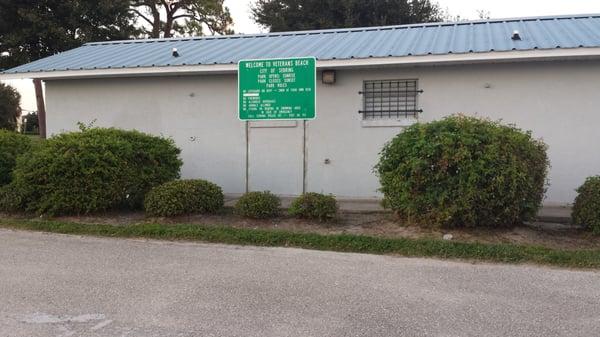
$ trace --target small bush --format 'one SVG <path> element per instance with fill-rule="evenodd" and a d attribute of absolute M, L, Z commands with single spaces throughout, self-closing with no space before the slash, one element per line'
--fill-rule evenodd
<path fill-rule="evenodd" d="M 530 132 L 524 132 L 516 127 L 503 125 L 488 120 L 468 117 L 458 115 L 425 124 L 416 124 L 408 128 L 384 147 L 376 169 L 381 183 L 385 206 L 392 209 L 409 222 L 425 226 L 447 227 L 470 226 L 510 226 L 529 220 L 535 216 L 542 202 L 546 187 L 546 176 L 549 165 L 546 153 L 546 146 L 543 142 L 533 139 Z"/>
<path fill-rule="evenodd" d="M 306 193 L 294 200 L 291 205 L 289 211 L 290 215 L 296 216 L 301 218 L 316 219 L 323 221 L 335 218 L 337 211 L 337 203 L 335 197 L 318 193 Z"/>
<path fill-rule="evenodd" d="M 212 213 L 217 211 L 223 207 L 224 203 L 224 196 L 221 188 L 216 184 L 203 180 L 179 180 L 165 183 L 152 189 L 146 196 L 144 204 L 145 210 L 149 215 L 163 217 L 197 213 Z"/>
<path fill-rule="evenodd" d="M 8 184 L 12 179 L 12 172 L 15 166 L 17 156 L 30 150 L 32 146 L 32 143 L 29 137 L 5 130 L 0 130 L 0 186 Z"/>
<path fill-rule="evenodd" d="M 584 227 L 590 230 L 596 234 L 600 235 L 600 176 L 596 176 L 594 177 L 589 177 L 582 186 L 577 189 L 578 195 L 575 200 L 572 213 L 573 223 Z"/>
<path fill-rule="evenodd" d="M 182 163 L 178 156 L 180 151 L 171 140 L 134 131 L 128 131 L 111 128 L 85 128 L 80 132 L 65 133 L 51 138 L 39 144 L 26 156 L 19 156 L 14 172 L 14 179 L 11 185 L 22 197 L 21 209 L 50 215 L 63 214 L 83 214 L 120 208 L 137 209 L 142 206 L 145 194 L 153 187 L 179 177 L 179 170 Z"/>
<path fill-rule="evenodd" d="M 235 208 L 236 213 L 242 216 L 250 218 L 261 219 L 274 217 L 278 215 L 281 203 L 279 198 L 275 195 L 267 191 L 263 192 L 250 192 L 243 195 L 236 203 Z"/>

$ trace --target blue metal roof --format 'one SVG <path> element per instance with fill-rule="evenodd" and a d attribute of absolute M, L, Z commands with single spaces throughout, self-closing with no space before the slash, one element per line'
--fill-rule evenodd
<path fill-rule="evenodd" d="M 600 47 L 600 14 L 487 20 L 449 23 L 437 23 L 379 27 L 242 35 L 118 41 L 89 43 L 84 46 L 5 71 L 5 74 L 70 70 L 177 66 L 181 65 L 234 64 L 243 59 L 278 58 L 306 56 L 314 56 L 319 60 L 350 59 L 450 54 L 481 53 L 495 51 L 523 51 L 541 49 Z M 519 31 L 521 40 L 513 40 L 512 36 L 514 30 Z M 172 48 L 177 48 L 180 56 L 175 58 L 172 54 Z"/>

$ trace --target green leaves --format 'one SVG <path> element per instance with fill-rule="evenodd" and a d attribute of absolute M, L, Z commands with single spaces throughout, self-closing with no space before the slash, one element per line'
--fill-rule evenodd
<path fill-rule="evenodd" d="M 13 131 L 0 130 L 0 186 L 8 184 L 12 179 L 12 172 L 16 164 L 16 158 L 20 155 L 29 151 L 32 147 L 32 143 L 29 137 L 12 132 Z"/>
<path fill-rule="evenodd" d="M 53 215 L 58 214 L 85 214 L 119 208 L 137 209 L 141 207 L 146 193 L 153 187 L 179 177 L 179 170 L 182 164 L 179 158 L 180 151 L 171 140 L 149 135 L 135 131 L 127 131 L 115 129 L 90 128 L 80 132 L 65 133 L 51 138 L 41 144 L 27 155 L 19 157 L 14 172 L 14 180 L 11 187 L 18 191 L 22 197 L 23 203 L 21 207 L 29 211 Z"/>
<path fill-rule="evenodd" d="M 176 33 L 180 35 L 204 35 L 207 29 L 212 35 L 217 34 L 229 34 L 233 33 L 231 26 L 233 22 L 229 10 L 224 4 L 224 0 L 173 0 L 169 1 L 151 0 L 130 0 L 131 11 L 139 20 L 145 24 L 144 32 L 148 37 L 155 38 L 163 37 L 167 38 L 171 37 Z"/>
<path fill-rule="evenodd" d="M 258 0 L 252 7 L 253 18 L 259 24 L 270 29 L 271 32 L 336 28 L 379 26 L 442 21 L 443 15 L 441 8 L 429 0 L 398 0 L 382 1 L 344 0 Z"/>
<path fill-rule="evenodd" d="M 275 195 L 267 191 L 262 192 L 249 192 L 244 194 L 236 203 L 235 208 L 236 213 L 242 216 L 250 218 L 261 219 L 271 218 L 277 216 L 279 213 L 279 209 L 281 205 L 280 199 Z"/>
<path fill-rule="evenodd" d="M 153 188 L 146 196 L 144 204 L 145 211 L 151 216 L 160 217 L 164 217 L 198 213 L 214 213 L 223 207 L 224 203 L 224 196 L 221 188 L 216 184 L 203 180 L 179 180 L 166 183 Z"/>
<path fill-rule="evenodd" d="M 3 129 L 13 131 L 17 131 L 17 119 L 21 114 L 21 109 L 20 105 L 21 101 L 21 96 L 16 89 L 6 84 L 0 83 L 0 129 Z M 0 39 L 0 50 L 1 52 L 2 44 Z"/>
<path fill-rule="evenodd" d="M 25 0 L 0 0 L 0 54 L 8 52 L 9 56 L 0 57 L 0 69 L 9 68 L 77 47 L 87 42 L 126 39 L 139 34 L 138 30 L 134 25 L 133 16 L 129 11 L 129 0 L 50 0 L 33 1 Z"/>
<path fill-rule="evenodd" d="M 573 223 L 584 227 L 591 231 L 595 234 L 600 235 L 600 176 L 588 177 L 584 184 L 577 189 L 578 195 L 575 200 L 572 216 L 573 218 Z"/>
<path fill-rule="evenodd" d="M 385 198 L 385 205 L 409 221 L 420 225 L 452 227 L 459 226 L 502 226 L 513 225 L 530 219 L 535 216 L 545 193 L 547 172 L 549 164 L 546 153 L 546 145 L 540 141 L 532 139 L 531 134 L 512 126 L 508 126 L 487 120 L 467 117 L 458 115 L 426 124 L 413 125 L 397 136 L 384 147 L 378 164 L 375 168 L 379 176 Z"/>
<path fill-rule="evenodd" d="M 338 209 L 336 200 L 334 196 L 311 192 L 312 193 L 306 193 L 300 196 L 293 201 L 289 210 L 290 215 L 296 216 L 301 218 L 316 219 L 323 221 L 334 219 Z"/>

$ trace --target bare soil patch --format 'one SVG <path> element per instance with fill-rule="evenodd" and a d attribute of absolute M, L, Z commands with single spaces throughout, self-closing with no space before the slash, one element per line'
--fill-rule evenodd
<path fill-rule="evenodd" d="M 600 238 L 573 226 L 547 223 L 534 223 L 512 228 L 490 229 L 492 228 L 436 229 L 424 228 L 403 225 L 393 214 L 385 212 L 340 212 L 338 220 L 330 222 L 323 222 L 299 219 L 285 216 L 267 220 L 255 220 L 242 218 L 234 214 L 229 208 L 219 214 L 211 215 L 194 215 L 171 218 L 148 218 L 141 212 L 108 213 L 103 215 L 59 217 L 53 220 L 94 224 L 127 225 L 146 223 L 177 224 L 195 224 L 207 226 L 226 226 L 249 229 L 276 229 L 303 233 L 363 235 L 390 238 L 441 238 L 446 234 L 452 234 L 453 241 L 466 242 L 493 243 L 506 243 L 541 246 L 549 248 L 570 250 L 581 249 L 600 249 Z"/>

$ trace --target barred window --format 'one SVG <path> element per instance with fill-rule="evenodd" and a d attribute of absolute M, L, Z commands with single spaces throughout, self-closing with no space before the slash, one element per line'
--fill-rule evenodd
<path fill-rule="evenodd" d="M 365 120 L 392 118 L 400 118 L 417 117 L 422 110 L 418 110 L 418 102 L 417 95 L 423 91 L 418 89 L 418 85 L 417 80 L 378 80 L 374 81 L 364 81 L 363 86 L 363 90 L 359 93 L 363 95 L 363 108 L 360 112 Z"/>

